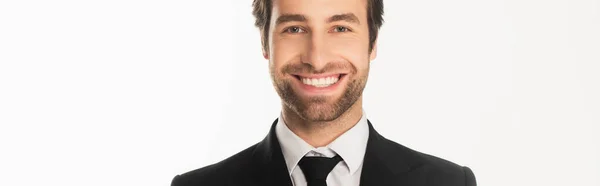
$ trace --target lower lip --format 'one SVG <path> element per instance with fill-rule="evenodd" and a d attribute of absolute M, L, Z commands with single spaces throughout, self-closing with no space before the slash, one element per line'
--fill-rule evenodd
<path fill-rule="evenodd" d="M 340 85 L 342 81 L 345 81 L 347 75 L 345 74 L 340 76 L 338 81 L 331 85 L 326 87 L 317 87 L 310 85 L 305 84 L 297 77 L 295 77 L 297 83 L 298 83 L 301 90 L 306 93 L 313 94 L 320 94 L 324 93 L 331 92 L 335 91 Z"/>

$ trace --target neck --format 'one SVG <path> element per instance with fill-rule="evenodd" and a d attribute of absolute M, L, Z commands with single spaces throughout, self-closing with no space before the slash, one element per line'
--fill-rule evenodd
<path fill-rule="evenodd" d="M 302 118 L 295 112 L 284 105 L 282 111 L 282 116 L 287 127 L 298 136 L 313 147 L 322 147 L 327 145 L 358 123 L 362 116 L 362 95 L 349 109 L 337 118 L 331 121 L 308 121 Z"/>

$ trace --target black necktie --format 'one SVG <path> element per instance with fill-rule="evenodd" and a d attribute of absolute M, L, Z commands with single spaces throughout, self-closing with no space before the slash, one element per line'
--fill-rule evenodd
<path fill-rule="evenodd" d="M 306 179 L 308 186 L 326 186 L 326 179 L 328 175 L 331 171 L 342 159 L 339 155 L 332 158 L 322 157 L 304 157 L 300 160 L 299 165 Z"/>

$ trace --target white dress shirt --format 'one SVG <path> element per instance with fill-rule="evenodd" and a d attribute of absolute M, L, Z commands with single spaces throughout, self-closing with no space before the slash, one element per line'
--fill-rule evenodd
<path fill-rule="evenodd" d="M 364 111 L 362 116 L 358 123 L 325 147 L 314 147 L 310 145 L 290 130 L 284 122 L 282 117 L 280 116 L 276 125 L 276 135 L 281 147 L 282 151 L 292 182 L 294 186 L 306 186 L 307 183 L 303 173 L 297 163 L 305 156 L 310 156 L 333 157 L 339 154 L 343 160 L 338 163 L 329 174 L 326 180 L 328 186 L 359 186 L 364 157 L 366 150 L 369 132 L 367 120 Z"/>

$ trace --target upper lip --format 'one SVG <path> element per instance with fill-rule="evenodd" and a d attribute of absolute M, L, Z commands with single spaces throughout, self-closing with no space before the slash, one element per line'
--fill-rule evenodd
<path fill-rule="evenodd" d="M 326 73 L 324 74 L 291 74 L 293 75 L 302 78 L 308 78 L 315 79 L 329 77 L 335 76 L 340 77 L 338 76 L 343 75 L 347 73 Z"/>

